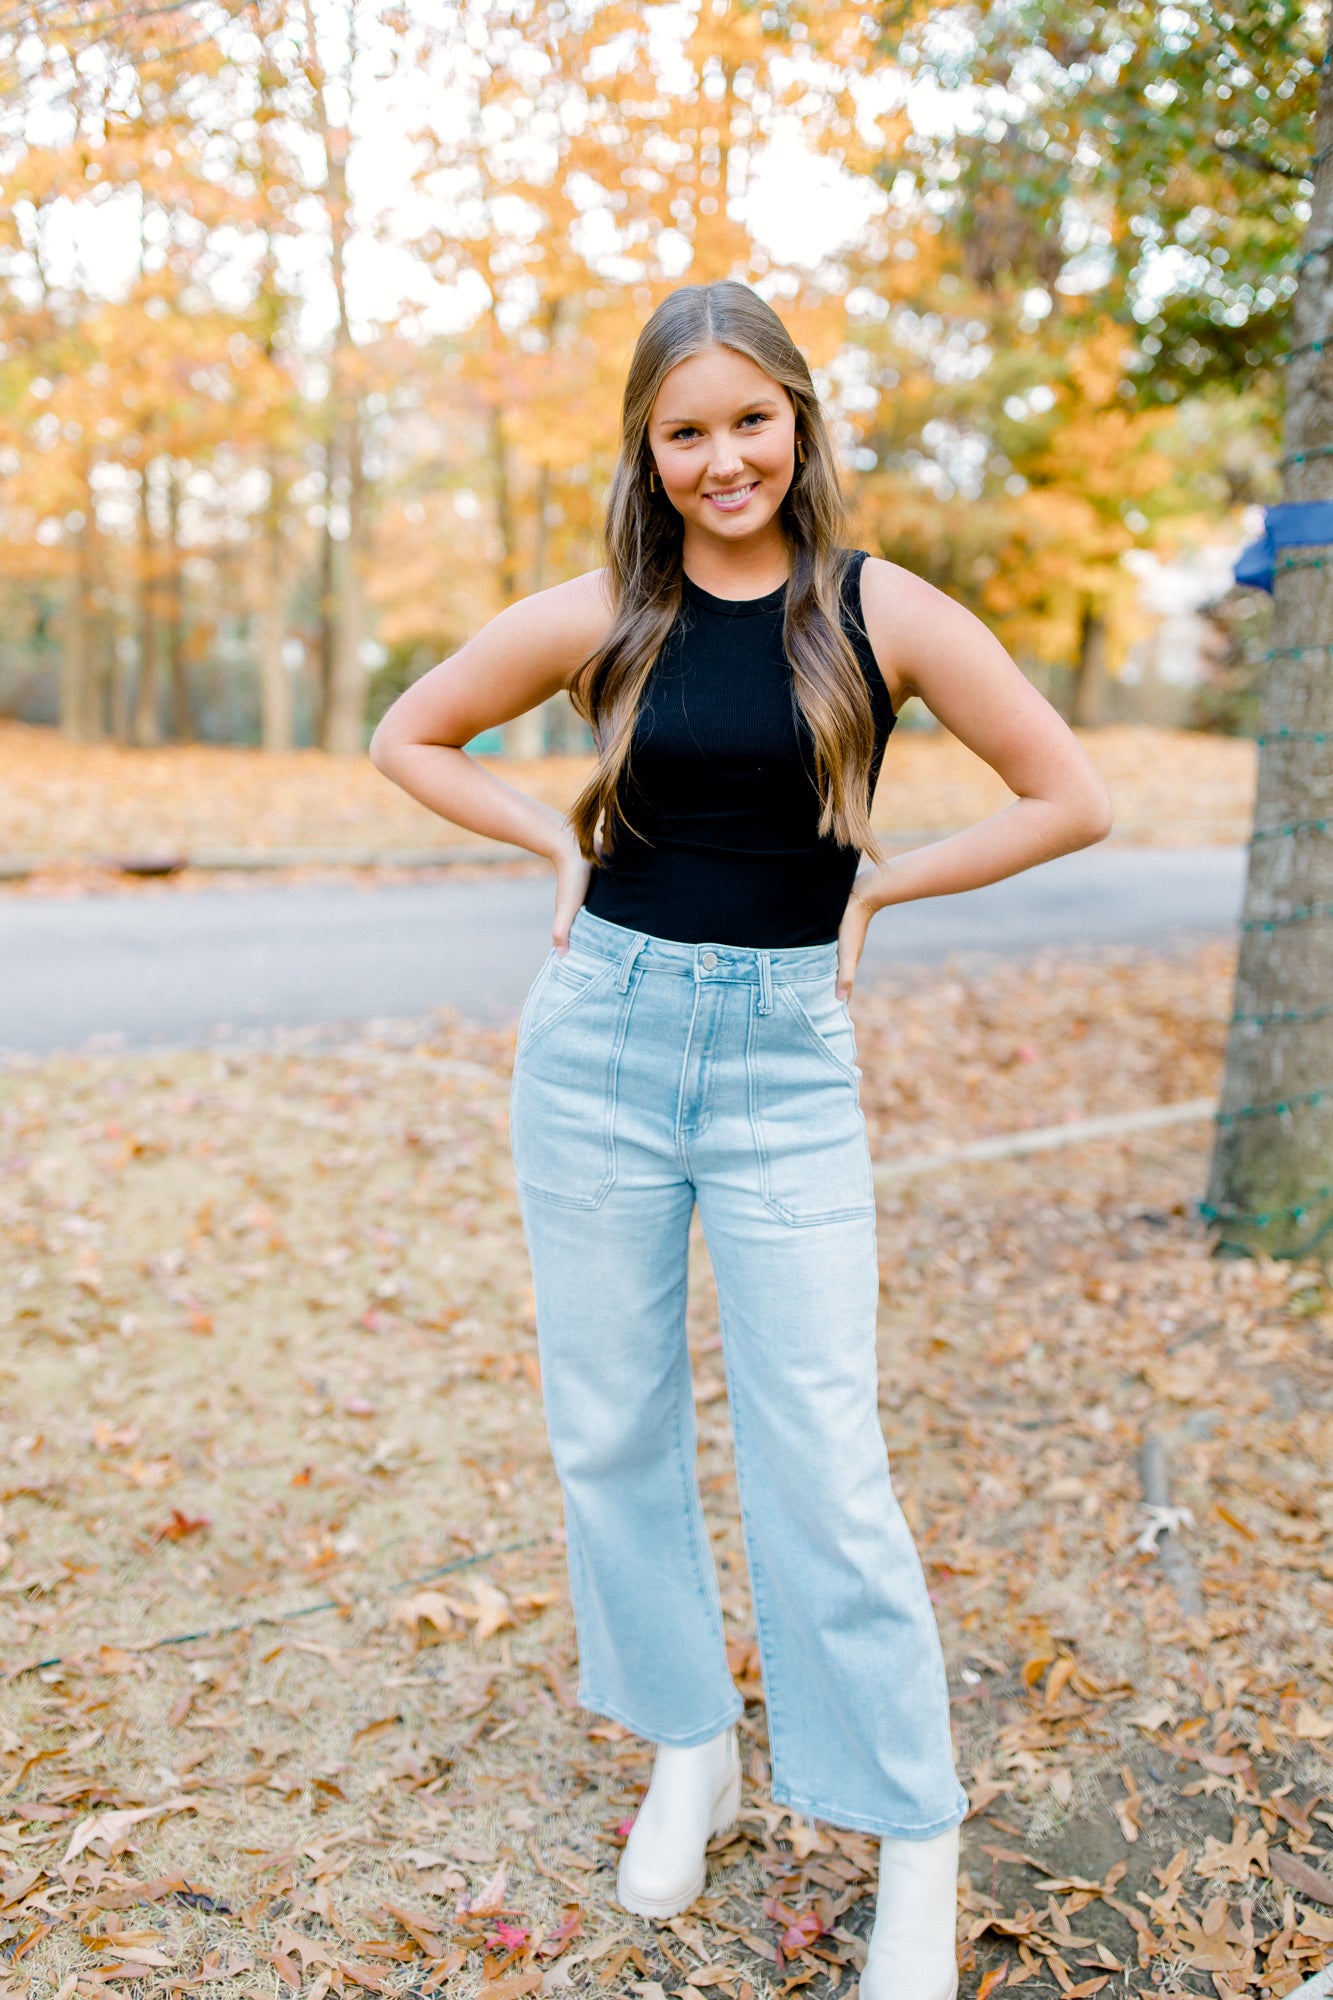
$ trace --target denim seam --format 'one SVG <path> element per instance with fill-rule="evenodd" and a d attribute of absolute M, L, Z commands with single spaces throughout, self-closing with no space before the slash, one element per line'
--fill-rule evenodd
<path fill-rule="evenodd" d="M 526 1024 L 530 1016 L 539 993 L 548 979 L 556 954 L 553 946 L 533 980 L 525 997 L 517 1026 L 515 1049 L 515 1063 L 519 1053 L 525 1047 L 526 1033 Z"/>
<path fill-rule="evenodd" d="M 855 1064 L 847 1065 L 829 1047 L 797 995 L 789 989 L 784 989 L 783 996 L 789 1011 L 810 1039 L 815 1047 L 841 1078 L 855 1086 L 859 1083 L 860 1073 Z"/>
<path fill-rule="evenodd" d="M 526 1194 L 556 1206 L 579 1211 L 589 1211 L 601 1207 L 615 1182 L 617 1173 L 617 1159 L 614 1128 L 618 1097 L 620 1059 L 628 1030 L 633 994 L 632 986 L 620 999 L 609 1058 L 602 1134 L 606 1159 L 606 1170 L 602 1181 L 591 1196 L 574 1196 L 538 1186 L 515 1172 L 516 1180 Z M 600 984 L 604 975 L 599 973 L 580 994 L 575 995 L 549 1022 L 541 1024 L 529 1041 L 529 1045 L 557 1020 L 563 1019 L 591 987 Z M 512 1095 L 518 1079 L 517 1064 L 515 1076 L 511 1081 L 511 1122 L 512 1118 Z"/>
<path fill-rule="evenodd" d="M 732 1382 L 725 1321 L 720 1315 L 723 1343 L 723 1367 L 727 1384 L 742 1531 L 750 1582 L 768 1728 L 771 1772 L 776 1773 L 778 1762 L 778 1740 L 781 1733 L 781 1676 L 772 1672 L 773 1653 L 768 1636 L 770 1628 L 764 1603 L 765 1589 L 762 1580 L 762 1564 L 757 1560 L 751 1532 L 751 1522 L 745 1499 L 745 1478 L 746 1448 L 744 1440 L 744 1424 Z"/>
<path fill-rule="evenodd" d="M 927 1822 L 905 1823 L 868 1815 L 847 1813 L 827 1804 L 802 1798 L 793 1794 L 777 1780 L 775 1764 L 771 1794 L 774 1804 L 785 1806 L 807 1818 L 845 1829 L 863 1832 L 883 1838 L 930 1839 L 962 1822 L 971 1807 L 966 1794 L 961 1792 L 954 1810 L 949 1814 Z"/>
<path fill-rule="evenodd" d="M 696 978 L 694 985 L 690 1016 L 679 1067 L 680 1078 L 675 1109 L 673 1135 L 677 1157 L 686 1180 L 693 1181 L 693 1174 L 685 1132 L 685 1116 L 686 1086 L 694 1043 L 701 989 Z"/>
<path fill-rule="evenodd" d="M 580 1680 L 576 1693 L 578 1705 L 592 1712 L 601 1714 L 618 1723 L 646 1741 L 670 1745 L 685 1744 L 685 1737 L 680 1735 L 671 1736 L 653 1735 L 644 1729 L 626 1712 L 621 1710 L 615 1705 L 593 1695 Z M 736 1706 L 714 1723 L 704 1726 L 704 1733 L 688 1731 L 688 1743 L 692 1745 L 709 1740 L 738 1721 L 744 1712 L 744 1706 L 737 1694 Z"/>
<path fill-rule="evenodd" d="M 715 1596 L 709 1593 L 704 1565 L 704 1550 L 700 1543 L 701 1528 L 706 1541 L 707 1530 L 702 1518 L 702 1509 L 695 1467 L 686 1456 L 684 1432 L 686 1403 L 681 1395 L 677 1400 L 675 1416 L 675 1448 L 682 1496 L 690 1531 L 690 1542 L 695 1571 L 695 1581 L 701 1604 L 714 1631 L 720 1651 L 725 1655 L 725 1633 Z M 713 1565 L 711 1544 L 707 1544 L 707 1561 Z M 692 1381 L 691 1376 L 691 1400 L 688 1407 L 693 1422 Z M 685 1352 L 688 1373 L 688 1347 Z M 716 1591 L 716 1572 L 714 1567 L 714 1585 Z"/>
<path fill-rule="evenodd" d="M 617 990 L 622 994 L 627 991 L 636 962 L 649 941 L 648 934 L 638 933 L 622 957 L 616 979 Z"/>
<path fill-rule="evenodd" d="M 613 965 L 609 962 L 604 965 L 576 992 L 571 992 L 555 1010 L 533 1026 L 516 1046 L 516 1059 L 523 1055 L 553 1027 L 561 1021 L 593 991 L 603 984 L 613 969 Z M 538 976 L 548 975 L 555 960 L 554 952 Z"/>
<path fill-rule="evenodd" d="M 771 1157 L 764 1138 L 762 1111 L 758 1101 L 758 1072 L 760 1061 L 756 1047 L 758 1014 L 752 1009 L 747 1021 L 746 1058 L 746 1088 L 751 1133 L 759 1169 L 760 1195 L 765 1207 L 788 1227 L 820 1226 L 870 1218 L 875 1214 L 873 1187 L 868 1201 L 837 1209 L 819 1211 L 809 1215 L 797 1215 L 777 1199 L 772 1189 Z M 864 1141 L 866 1130 L 864 1116 L 857 1101 L 857 1111 Z M 855 1083 L 855 1078 L 839 1067 L 840 1076 Z M 823 1050 L 831 1063 L 837 1060 Z M 807 1019 L 801 1009 L 801 1020 Z"/>
<path fill-rule="evenodd" d="M 715 1115 L 716 1096 L 715 1055 L 720 1045 L 724 1046 L 728 1037 L 728 1018 L 730 1010 L 724 998 L 720 1004 L 715 1000 L 706 1013 L 703 1030 L 698 1049 L 697 1074 L 698 1080 L 697 1119 L 693 1127 L 692 1137 L 696 1142 L 707 1133 Z M 717 982 L 710 979 L 700 984 L 699 991 L 702 996 L 705 983 L 715 989 Z"/>

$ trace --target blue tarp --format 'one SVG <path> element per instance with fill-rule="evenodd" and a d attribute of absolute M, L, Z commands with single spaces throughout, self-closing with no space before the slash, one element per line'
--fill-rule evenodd
<path fill-rule="evenodd" d="M 1333 501 L 1279 504 L 1266 510 L 1263 537 L 1245 548 L 1237 559 L 1234 574 L 1236 584 L 1272 592 L 1276 553 L 1281 548 L 1305 546 L 1333 546 Z"/>

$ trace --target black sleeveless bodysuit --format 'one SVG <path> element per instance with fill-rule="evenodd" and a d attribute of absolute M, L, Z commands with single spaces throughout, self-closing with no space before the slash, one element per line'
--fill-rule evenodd
<path fill-rule="evenodd" d="M 672 940 L 770 949 L 826 943 L 835 940 L 859 861 L 858 852 L 820 834 L 812 739 L 795 702 L 792 671 L 783 646 L 784 585 L 760 598 L 736 601 L 717 598 L 684 577 L 682 608 L 650 673 L 631 743 L 630 772 L 613 852 L 593 873 L 585 904 L 591 914 L 627 928 Z M 860 578 L 865 552 L 851 551 L 842 584 L 842 622 L 868 684 L 874 720 L 875 746 L 869 789 L 871 797 L 895 716 L 860 613 Z"/>

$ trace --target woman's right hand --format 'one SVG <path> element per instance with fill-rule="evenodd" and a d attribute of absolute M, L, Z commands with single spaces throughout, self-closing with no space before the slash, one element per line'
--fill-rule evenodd
<path fill-rule="evenodd" d="M 556 880 L 555 907 L 552 930 L 552 942 L 558 954 L 562 956 L 568 951 L 570 929 L 574 916 L 585 900 L 591 876 L 591 865 L 582 854 L 571 830 L 553 857 Z"/>

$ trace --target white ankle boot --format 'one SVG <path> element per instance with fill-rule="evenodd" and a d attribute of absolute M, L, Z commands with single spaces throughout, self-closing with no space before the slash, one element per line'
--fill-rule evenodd
<path fill-rule="evenodd" d="M 740 1806 L 740 1770 L 735 1729 L 731 1728 L 702 1744 L 686 1748 L 659 1746 L 649 1787 L 632 1827 L 619 1866 L 618 1895 L 623 1908 L 643 1916 L 662 1920 L 683 1912 L 701 1893 L 705 1882 L 705 1850 L 709 1838 L 731 1827 Z"/>
<path fill-rule="evenodd" d="M 956 1923 L 959 1831 L 958 1826 L 927 1840 L 887 1839 L 881 1840 L 879 1886 L 875 1921 L 859 1986 L 860 2000 L 957 2000 Z"/>

